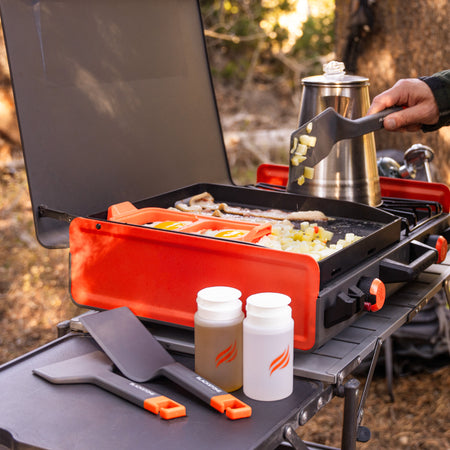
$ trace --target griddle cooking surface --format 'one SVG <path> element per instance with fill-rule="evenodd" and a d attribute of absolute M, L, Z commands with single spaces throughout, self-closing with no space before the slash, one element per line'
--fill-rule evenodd
<path fill-rule="evenodd" d="M 364 237 L 319 262 L 320 272 L 320 284 L 321 288 L 327 283 L 347 270 L 357 266 L 366 259 L 396 242 L 400 240 L 401 219 L 380 209 L 357 203 L 345 201 L 306 196 L 282 192 L 277 192 L 249 187 L 241 187 L 202 183 L 186 187 L 134 203 L 137 208 L 152 207 L 173 207 L 177 201 L 181 201 L 204 192 L 208 192 L 213 196 L 216 203 L 226 203 L 232 206 L 255 209 L 279 209 L 285 211 L 303 211 L 318 210 L 334 220 L 319 223 L 326 229 L 334 233 L 332 243 L 343 237 L 348 232 Z M 100 218 L 106 218 L 108 213 L 104 212 L 94 216 Z"/>
<path fill-rule="evenodd" d="M 361 221 L 356 219 L 344 218 L 335 217 L 328 221 L 321 224 L 327 231 L 331 231 L 333 233 L 333 237 L 330 243 L 336 243 L 340 239 L 344 239 L 347 233 L 353 233 L 356 235 L 364 237 L 370 235 L 383 227 L 380 223 L 365 221 Z"/>

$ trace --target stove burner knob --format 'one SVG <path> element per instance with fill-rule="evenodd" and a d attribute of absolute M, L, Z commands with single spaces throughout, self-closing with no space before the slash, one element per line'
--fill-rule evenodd
<path fill-rule="evenodd" d="M 437 263 L 442 263 L 445 259 L 447 254 L 448 248 L 448 243 L 446 239 L 442 236 L 438 235 L 430 235 L 425 242 L 425 244 L 436 249 L 438 252 L 438 259 Z"/>
<path fill-rule="evenodd" d="M 381 280 L 377 278 L 367 277 L 363 277 L 358 281 L 358 286 L 367 296 L 367 300 L 364 304 L 364 308 L 365 310 L 374 312 L 380 310 L 383 306 L 385 301 L 386 295 L 386 289 L 384 284 Z"/>

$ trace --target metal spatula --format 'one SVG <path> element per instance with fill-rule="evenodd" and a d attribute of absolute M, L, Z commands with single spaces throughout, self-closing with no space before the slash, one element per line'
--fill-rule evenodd
<path fill-rule="evenodd" d="M 170 419 L 186 415 L 186 410 L 184 406 L 160 394 L 153 390 L 129 380 L 113 372 L 113 365 L 110 359 L 101 351 L 96 351 L 84 355 L 48 365 L 38 369 L 34 369 L 33 373 L 41 377 L 54 384 L 72 384 L 87 383 L 96 385 L 145 409 L 150 411 L 155 414 L 159 414 L 163 419 Z"/>
<path fill-rule="evenodd" d="M 205 402 L 231 419 L 238 419 L 251 416 L 251 408 L 243 402 L 174 360 L 171 356 L 127 307 L 123 307 L 79 318 L 81 322 L 97 343 L 126 377 L 137 382 L 143 382 L 148 381 L 158 376 L 164 376 L 186 389 Z"/>
<path fill-rule="evenodd" d="M 312 168 L 327 156 L 328 156 L 334 144 L 342 140 L 357 137 L 382 128 L 384 118 L 391 113 L 401 110 L 403 107 L 397 107 L 386 109 L 376 114 L 370 115 L 354 120 L 345 118 L 336 112 L 333 108 L 329 107 L 309 121 L 300 127 L 291 134 L 290 153 L 289 186 L 293 183 L 303 184 L 304 181 L 312 176 L 312 171 L 304 168 Z"/>

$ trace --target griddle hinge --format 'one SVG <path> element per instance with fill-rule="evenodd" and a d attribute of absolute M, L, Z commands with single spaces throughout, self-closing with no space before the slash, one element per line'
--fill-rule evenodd
<path fill-rule="evenodd" d="M 48 208 L 46 205 L 39 205 L 38 208 L 38 217 L 42 218 L 45 217 L 51 218 L 56 220 L 63 221 L 69 223 L 75 218 L 78 217 L 68 213 Z"/>

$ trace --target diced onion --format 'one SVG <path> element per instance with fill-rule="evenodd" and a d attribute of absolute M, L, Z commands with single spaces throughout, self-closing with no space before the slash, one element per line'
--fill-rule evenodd
<path fill-rule="evenodd" d="M 312 179 L 314 176 L 314 168 L 308 167 L 304 167 L 304 176 L 305 178 Z"/>
<path fill-rule="evenodd" d="M 308 146 L 309 147 L 314 147 L 316 143 L 317 138 L 313 136 L 305 135 L 301 135 L 299 139 L 300 144 L 303 144 Z"/>
<path fill-rule="evenodd" d="M 291 161 L 292 165 L 297 166 L 302 162 L 306 160 L 306 158 L 305 156 L 301 156 L 296 154 L 291 159 Z"/>
<path fill-rule="evenodd" d="M 272 233 L 261 238 L 258 242 L 259 245 L 277 250 L 286 251 L 296 253 L 307 254 L 312 257 L 317 261 L 321 260 L 340 250 L 361 238 L 351 233 L 347 233 L 346 239 L 341 239 L 335 244 L 329 244 L 334 234 L 315 223 L 305 222 L 300 223 L 300 229 L 296 228 L 289 220 L 285 220 L 272 225 Z"/>
<path fill-rule="evenodd" d="M 305 156 L 307 154 L 308 146 L 304 144 L 299 144 L 296 149 L 295 153 L 296 155 Z"/>
<path fill-rule="evenodd" d="M 292 153 L 296 152 L 298 145 L 298 138 L 296 137 L 294 137 L 293 142 L 293 144 L 290 152 Z"/>

